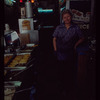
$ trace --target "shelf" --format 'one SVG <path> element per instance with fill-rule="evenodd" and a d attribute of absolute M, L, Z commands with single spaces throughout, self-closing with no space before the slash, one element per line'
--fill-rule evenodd
<path fill-rule="evenodd" d="M 5 67 L 5 70 L 16 71 L 20 71 L 25 69 L 27 67 L 25 66 L 19 66 L 15 67 Z"/>
<path fill-rule="evenodd" d="M 22 82 L 18 81 L 6 81 L 8 82 L 4 82 L 4 88 L 8 88 L 19 87 L 20 86 Z"/>

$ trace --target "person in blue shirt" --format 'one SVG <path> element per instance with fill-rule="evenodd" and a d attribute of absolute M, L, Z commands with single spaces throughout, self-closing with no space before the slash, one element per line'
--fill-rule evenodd
<path fill-rule="evenodd" d="M 56 54 L 58 62 L 58 79 L 61 85 L 62 90 L 66 89 L 65 90 L 68 95 L 70 95 L 71 91 L 72 91 L 71 88 L 73 87 L 73 83 L 74 69 L 74 54 L 77 47 L 79 45 L 84 41 L 84 36 L 80 29 L 78 25 L 74 24 L 72 21 L 72 14 L 70 10 L 66 9 L 62 11 L 62 17 L 63 23 L 62 23 L 56 27 L 56 28 L 53 34 L 53 43 L 54 51 Z"/>

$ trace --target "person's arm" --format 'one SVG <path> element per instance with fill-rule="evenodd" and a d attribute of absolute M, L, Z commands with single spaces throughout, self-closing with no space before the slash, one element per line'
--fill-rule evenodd
<path fill-rule="evenodd" d="M 85 39 L 84 37 L 83 37 L 79 39 L 76 43 L 74 47 L 75 50 L 77 46 L 82 43 Z"/>
<path fill-rule="evenodd" d="M 57 51 L 56 42 L 56 38 L 54 36 L 53 41 L 54 52 L 55 51 Z"/>
<path fill-rule="evenodd" d="M 54 51 L 57 51 L 56 41 L 59 33 L 59 27 L 58 25 L 54 31 L 53 36 L 53 45 Z"/>

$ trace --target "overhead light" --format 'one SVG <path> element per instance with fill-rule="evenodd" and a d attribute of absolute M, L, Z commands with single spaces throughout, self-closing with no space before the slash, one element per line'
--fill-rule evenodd
<path fill-rule="evenodd" d="M 53 9 L 46 9 L 38 8 L 38 12 L 40 13 L 44 12 L 42 13 L 49 13 L 53 12 Z"/>
<path fill-rule="evenodd" d="M 24 2 L 22 1 L 24 0 L 20 0 L 20 3 Z"/>
<path fill-rule="evenodd" d="M 35 1 L 36 0 L 31 0 L 31 3 L 34 3 Z"/>

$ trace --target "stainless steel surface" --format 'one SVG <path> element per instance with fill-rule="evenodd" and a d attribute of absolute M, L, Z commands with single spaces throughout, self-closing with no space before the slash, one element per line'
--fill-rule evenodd
<path fill-rule="evenodd" d="M 11 53 L 7 54 L 4 54 L 4 57 L 7 56 L 13 55 L 12 56 L 14 55 Z"/>
<path fill-rule="evenodd" d="M 4 82 L 4 88 L 6 88 L 9 87 L 7 88 L 14 87 L 19 87 L 20 86 L 22 82 L 18 81 L 7 81 L 9 82 Z"/>
<path fill-rule="evenodd" d="M 27 67 L 25 66 L 19 66 L 15 67 L 5 67 L 6 70 L 14 71 L 18 71 L 23 70 Z"/>
<path fill-rule="evenodd" d="M 33 51 L 31 50 L 20 50 L 21 53 L 26 53 L 24 52 L 30 53 Z"/>
<path fill-rule="evenodd" d="M 33 43 L 38 43 L 39 41 L 39 34 L 38 30 L 32 30 L 34 31 L 30 32 L 30 42 Z"/>
<path fill-rule="evenodd" d="M 27 18 L 29 18 L 33 17 L 32 6 L 31 2 L 25 2 L 26 15 Z"/>
<path fill-rule="evenodd" d="M 29 54 L 31 53 L 16 53 L 16 55 L 22 55 Z"/>

